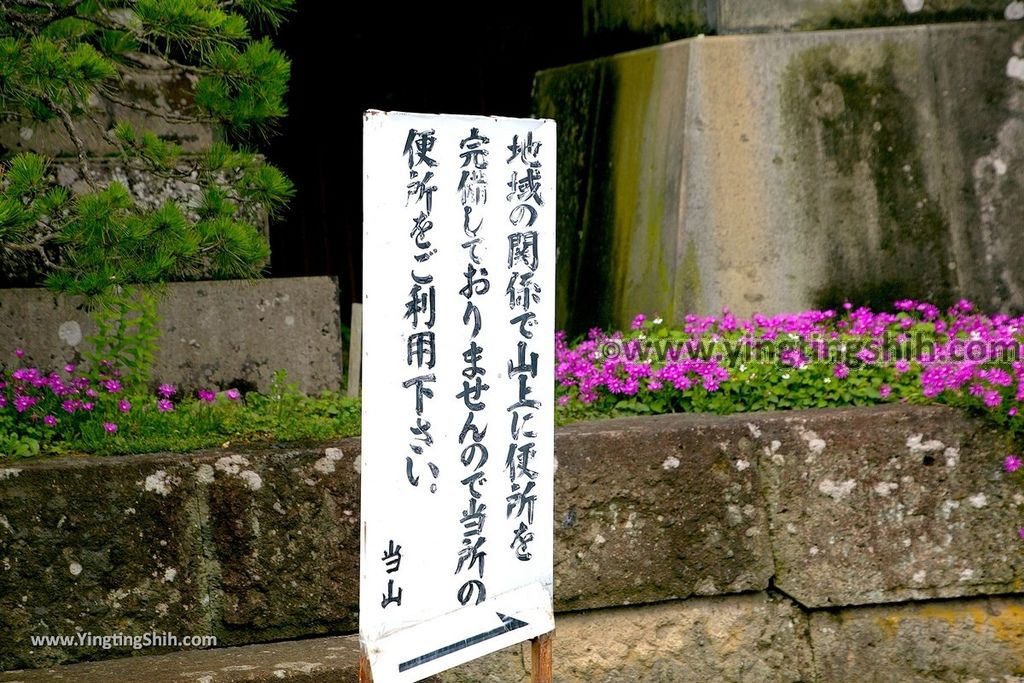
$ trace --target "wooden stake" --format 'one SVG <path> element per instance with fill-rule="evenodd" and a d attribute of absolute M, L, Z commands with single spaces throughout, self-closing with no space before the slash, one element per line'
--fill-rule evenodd
<path fill-rule="evenodd" d="M 347 396 L 356 397 L 360 396 L 361 380 L 362 330 L 362 304 L 353 303 L 350 333 L 350 341 Z"/>
<path fill-rule="evenodd" d="M 364 650 L 361 648 L 359 671 L 359 683 L 373 683 L 372 674 L 369 661 Z"/>
<path fill-rule="evenodd" d="M 553 657 L 552 650 L 553 632 L 536 637 L 531 640 L 531 653 L 532 683 L 553 683 Z"/>

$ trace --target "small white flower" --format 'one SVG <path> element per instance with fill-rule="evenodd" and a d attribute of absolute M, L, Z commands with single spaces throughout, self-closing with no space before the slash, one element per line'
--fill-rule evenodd
<path fill-rule="evenodd" d="M 790 376 L 788 373 L 785 373 L 781 375 L 781 377 L 782 379 L 787 380 L 791 377 Z"/>
<path fill-rule="evenodd" d="M 660 317 L 653 319 L 652 323 L 656 325 L 659 325 L 663 323 L 663 319 Z"/>
<path fill-rule="evenodd" d="M 825 384 L 831 383 L 831 381 L 832 381 L 830 377 L 827 377 L 823 380 Z"/>
<path fill-rule="evenodd" d="M 747 367 L 745 364 L 741 364 L 739 367 L 740 372 L 745 372 L 747 368 Z"/>

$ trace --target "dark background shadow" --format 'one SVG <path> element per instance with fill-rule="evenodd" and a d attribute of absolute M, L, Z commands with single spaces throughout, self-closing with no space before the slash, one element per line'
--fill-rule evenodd
<path fill-rule="evenodd" d="M 578 61 L 583 56 L 581 4 L 578 0 L 558 0 L 548 3 L 448 2 L 372 2 L 360 4 L 357 19 L 349 4 L 325 0 L 301 0 L 276 41 L 292 60 L 288 116 L 267 148 L 267 156 L 291 178 L 298 190 L 285 216 L 271 227 L 272 276 L 335 275 L 340 280 L 342 317 L 348 317 L 351 303 L 361 298 L 361 249 L 362 112 L 368 109 L 480 115 L 530 116 L 533 75 L 539 70 Z"/>

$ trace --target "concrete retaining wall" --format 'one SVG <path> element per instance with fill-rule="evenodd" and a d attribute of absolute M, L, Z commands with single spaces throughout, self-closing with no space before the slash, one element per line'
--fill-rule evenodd
<path fill-rule="evenodd" d="M 721 417 L 685 415 L 576 424 L 556 435 L 556 679 L 560 681 L 851 681 L 1011 680 L 1024 674 L 1024 561 L 1015 530 L 1024 522 L 1020 481 L 1003 473 L 999 464 L 1012 447 L 1004 435 L 952 408 L 889 406 L 879 408 L 756 414 Z M 32 648 L 30 635 L 166 631 L 181 634 L 216 634 L 223 646 L 353 631 L 357 628 L 359 440 L 353 438 L 325 448 L 25 461 L 0 469 L 0 668 L 31 667 L 129 654 L 85 648 Z M 274 666 L 260 648 L 181 654 L 0 675 L 0 681 L 58 680 L 62 676 L 146 666 L 178 681 L 272 680 L 283 677 L 325 681 L 354 664 L 352 639 L 305 640 L 305 672 Z M 443 675 L 443 681 L 526 681 L 524 649 L 513 648 Z"/>
<path fill-rule="evenodd" d="M 942 305 L 964 296 L 993 309 L 1024 310 L 1024 252 L 1016 233 L 1024 222 L 1024 76 L 1017 65 L 1024 60 L 1024 22 L 1001 22 L 696 38 L 539 73 L 535 85 L 535 111 L 559 121 L 559 278 L 557 310 L 561 325 L 576 333 L 596 324 L 626 326 L 638 311 L 677 321 L 687 313 L 718 314 L 724 306 L 741 316 L 837 305 L 845 299 L 886 307 L 899 298 L 931 299 Z"/>
<path fill-rule="evenodd" d="M 310 277 L 239 281 L 224 281 L 169 284 L 157 300 L 161 331 L 160 350 L 151 375 L 154 381 L 175 383 L 186 390 L 233 386 L 267 391 L 276 370 L 286 369 L 288 381 L 309 392 L 341 388 L 342 360 L 340 313 L 336 280 L 326 277 Z M 78 299 L 55 295 L 44 289 L 0 289 L 0 354 L 13 362 L 12 350 L 18 346 L 27 351 L 22 363 L 35 364 L 47 371 L 58 369 L 69 363 L 79 364 L 96 327 Z"/>

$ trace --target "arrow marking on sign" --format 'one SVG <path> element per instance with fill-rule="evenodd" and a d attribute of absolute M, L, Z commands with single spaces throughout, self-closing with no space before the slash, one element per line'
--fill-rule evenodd
<path fill-rule="evenodd" d="M 453 653 L 507 633 L 527 626 L 527 622 L 495 612 L 503 625 L 497 628 L 467 638 L 399 664 L 399 671 L 402 672 Z"/>

